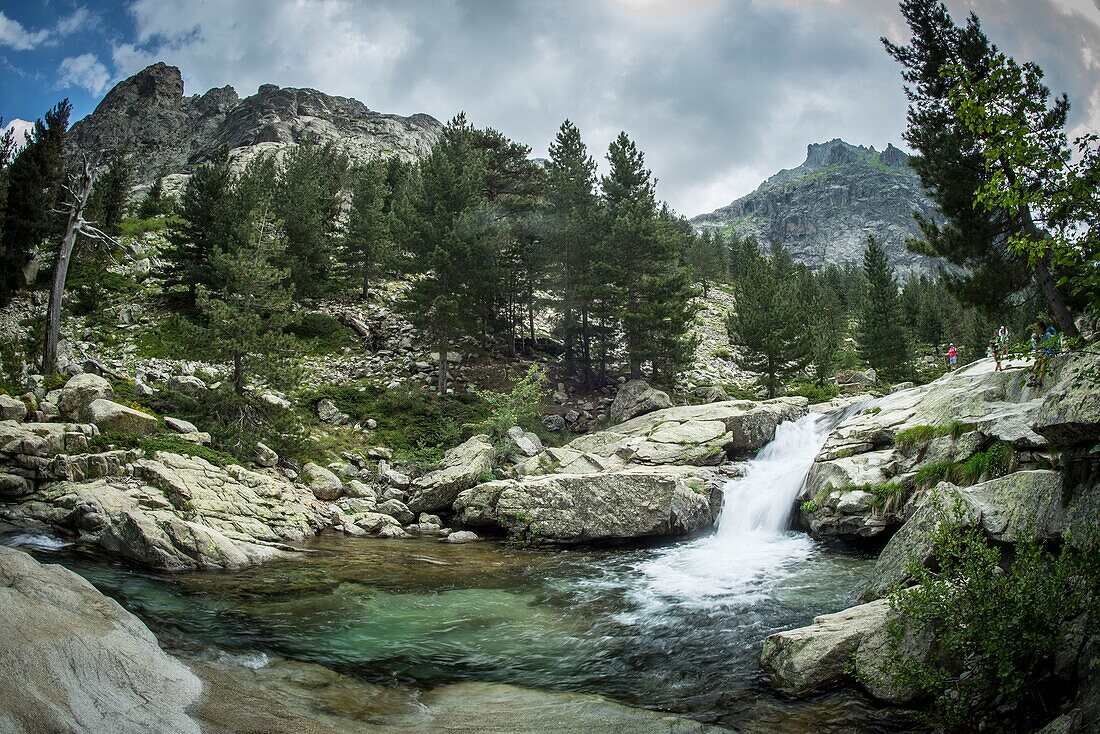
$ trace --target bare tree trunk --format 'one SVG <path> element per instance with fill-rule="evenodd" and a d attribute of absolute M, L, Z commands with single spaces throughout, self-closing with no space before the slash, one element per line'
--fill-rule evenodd
<path fill-rule="evenodd" d="M 444 326 L 441 331 L 439 341 L 439 355 L 438 378 L 437 388 L 439 395 L 444 396 L 447 388 L 448 350 L 448 336 L 446 327 Z"/>
<path fill-rule="evenodd" d="M 82 215 L 92 189 L 92 176 L 86 158 L 83 164 L 83 170 L 74 188 L 70 189 L 73 197 L 65 230 L 54 269 L 48 306 L 45 340 L 41 369 L 44 375 L 53 374 L 56 370 L 56 365 L 62 305 L 67 274 L 78 233 L 84 229 L 86 224 Z"/>
<path fill-rule="evenodd" d="M 234 356 L 234 386 L 235 392 L 239 395 L 244 395 L 244 370 L 242 354 L 236 353 Z"/>

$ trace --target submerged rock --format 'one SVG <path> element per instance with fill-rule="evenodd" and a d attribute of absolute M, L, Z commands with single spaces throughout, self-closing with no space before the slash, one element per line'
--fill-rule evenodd
<path fill-rule="evenodd" d="M 0 697 L 0 730 L 30 732 L 80 731 L 89 734 L 143 734 L 154 731 L 199 734 L 200 728 L 186 711 L 201 698 L 202 683 L 188 668 L 162 651 L 147 627 L 117 603 L 103 595 L 84 579 L 60 566 L 42 565 L 21 551 L 0 547 L 0 612 L 9 631 L 0 638 L 0 677 L 4 682 L 4 695 Z"/>

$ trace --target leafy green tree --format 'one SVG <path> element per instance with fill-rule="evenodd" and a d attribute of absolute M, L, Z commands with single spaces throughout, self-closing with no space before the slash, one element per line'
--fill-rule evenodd
<path fill-rule="evenodd" d="M 761 374 L 761 382 L 770 397 L 776 397 L 786 379 L 802 370 L 810 359 L 806 309 L 802 301 L 798 279 L 794 277 L 789 254 L 777 247 L 770 258 L 758 255 L 754 260 L 745 259 L 741 264 L 742 276 L 733 285 L 736 306 L 727 319 L 730 342 L 739 348 L 737 362 L 741 368 Z"/>
<path fill-rule="evenodd" d="M 1033 63 L 1020 64 L 1001 53 L 994 53 L 981 76 L 960 66 L 948 67 L 943 72 L 954 84 L 948 96 L 960 120 L 981 144 L 987 177 L 975 193 L 975 205 L 993 215 L 1003 216 L 1013 224 L 1008 239 L 1009 250 L 1038 272 L 1047 266 L 1064 275 L 1063 284 L 1087 303 L 1100 300 L 1100 240 L 1090 227 L 1100 209 L 1100 197 L 1094 185 L 1100 180 L 1100 151 L 1095 134 L 1078 139 L 1079 156 L 1075 158 L 1066 138 L 1065 127 L 1069 104 L 1065 96 L 1050 101 L 1050 90 L 1042 83 L 1043 71 Z M 1056 317 L 1062 293 L 1048 292 L 1055 283 L 1039 278 L 1049 305 Z M 1071 333 L 1063 319 L 1058 319 L 1064 331 Z"/>
<path fill-rule="evenodd" d="M 391 196 L 387 180 L 388 162 L 382 159 L 375 159 L 352 171 L 352 192 L 347 231 L 342 243 L 341 257 L 347 273 L 361 285 L 361 298 L 367 299 L 370 285 L 376 277 L 384 272 L 393 259 L 390 229 L 390 216 L 388 212 Z"/>
<path fill-rule="evenodd" d="M 119 235 L 122 221 L 126 214 L 133 175 L 126 150 L 119 150 L 110 160 L 105 170 L 96 179 L 89 203 L 89 214 L 103 232 L 113 237 Z"/>
<path fill-rule="evenodd" d="M 61 234 L 62 222 L 54 210 L 62 204 L 61 186 L 64 176 L 64 143 L 71 107 L 67 98 L 46 112 L 45 120 L 37 120 L 24 148 L 16 155 L 7 171 L 7 201 L 4 213 L 3 238 L 0 248 L 0 303 L 6 302 L 21 285 L 23 268 L 31 261 L 45 240 Z"/>
<path fill-rule="evenodd" d="M 471 389 L 473 393 L 488 404 L 488 417 L 476 427 L 489 434 L 495 444 L 500 445 L 510 428 L 539 416 L 548 392 L 546 388 L 547 374 L 545 369 L 536 364 L 532 364 L 526 373 L 515 382 L 511 390 L 507 393 L 488 390 Z"/>
<path fill-rule="evenodd" d="M 908 372 L 910 358 L 908 336 L 905 330 L 896 280 L 885 251 L 873 236 L 868 236 L 864 259 L 864 274 L 869 285 L 867 297 L 862 310 L 859 326 L 859 341 L 862 354 L 869 364 L 885 377 L 900 378 Z"/>
<path fill-rule="evenodd" d="M 447 390 L 447 353 L 457 339 L 473 330 L 474 322 L 483 311 L 481 286 L 487 270 L 493 266 L 490 212 L 483 197 L 486 170 L 484 158 L 472 145 L 470 134 L 471 128 L 463 113 L 450 121 L 427 158 L 422 161 L 417 182 L 401 214 L 403 241 L 410 253 L 409 263 L 413 277 L 405 302 L 405 309 L 412 323 L 431 337 L 439 353 L 437 389 L 442 396 Z"/>
<path fill-rule="evenodd" d="M 232 251 L 221 248 L 215 250 L 209 264 L 220 284 L 218 290 L 199 287 L 197 305 L 205 323 L 198 327 L 196 344 L 202 353 L 219 362 L 232 364 L 232 385 L 239 396 L 245 392 L 247 376 L 258 375 L 277 380 L 285 375 L 285 359 L 295 353 L 293 337 L 283 331 L 291 322 L 292 293 L 288 285 L 289 272 L 276 266 L 285 249 L 276 224 L 265 206 L 252 223 L 252 236 Z"/>
<path fill-rule="evenodd" d="M 641 358 L 650 363 L 652 379 L 673 386 L 677 373 L 691 364 L 699 339 L 691 334 L 691 328 L 699 307 L 695 299 L 697 292 L 692 282 L 692 272 L 688 266 L 681 264 L 693 243 L 698 240 L 688 220 L 677 216 L 665 204 L 657 214 L 657 254 L 664 266 L 656 268 L 649 278 L 649 297 L 641 302 L 641 322 L 647 336 L 641 350 Z"/>
<path fill-rule="evenodd" d="M 222 151 L 214 160 L 198 168 L 189 179 L 181 195 L 178 210 L 178 220 L 171 225 L 168 232 L 169 246 L 165 253 L 165 265 L 163 279 L 166 286 L 183 286 L 187 288 L 189 302 L 194 303 L 199 284 L 210 284 L 212 275 L 211 260 L 218 249 L 229 249 L 234 239 L 234 217 L 240 216 L 233 206 L 231 194 L 234 180 L 229 167 L 227 151 Z"/>
<path fill-rule="evenodd" d="M 347 158 L 331 143 L 322 145 L 312 137 L 303 140 L 287 154 L 279 170 L 273 211 L 284 232 L 286 247 L 283 257 L 297 296 L 317 296 L 326 293 L 332 272 L 334 246 L 341 207 L 340 192 L 344 184 L 348 163 Z"/>
<path fill-rule="evenodd" d="M 566 368 L 571 374 L 581 373 L 587 385 L 592 385 L 594 377 L 592 365 L 592 294 L 599 286 L 593 277 L 595 261 L 602 253 L 597 228 L 599 216 L 596 192 L 596 163 L 589 155 L 578 128 L 567 119 L 562 124 L 556 138 L 550 145 L 546 193 L 549 220 L 547 236 L 553 271 L 552 282 L 559 291 L 560 330 L 564 346 Z"/>
<path fill-rule="evenodd" d="M 902 64 L 905 90 L 910 102 L 905 139 L 918 154 L 910 161 L 944 217 L 942 222 L 929 217 L 917 216 L 923 238 L 910 244 L 918 252 L 943 258 L 961 270 L 943 270 L 942 275 L 964 299 L 993 311 L 1004 311 L 1006 298 L 1034 279 L 1055 321 L 1064 333 L 1076 334 L 1072 316 L 1058 283 L 1049 251 L 1035 258 L 1031 264 L 1009 245 L 1019 233 L 1034 242 L 1039 239 L 1032 230 L 1033 221 L 1008 207 L 975 207 L 975 197 L 990 185 L 992 174 L 987 164 L 988 134 L 977 132 L 959 115 L 957 102 L 950 98 L 960 78 L 982 79 L 998 65 L 998 52 L 985 35 L 977 16 L 970 13 L 964 26 L 957 26 L 940 0 L 902 0 L 900 7 L 913 35 L 909 45 L 898 46 L 883 38 L 888 53 Z M 1057 101 L 1046 124 L 1064 122 L 1065 99 Z"/>

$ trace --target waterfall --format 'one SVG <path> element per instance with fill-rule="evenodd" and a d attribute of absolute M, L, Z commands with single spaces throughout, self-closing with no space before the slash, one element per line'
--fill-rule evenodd
<path fill-rule="evenodd" d="M 778 425 L 773 440 L 745 465 L 743 475 L 725 484 L 723 507 L 716 534 L 689 543 L 673 547 L 637 566 L 642 580 L 631 592 L 642 611 L 659 614 L 669 606 L 719 607 L 749 604 L 769 594 L 797 565 L 813 556 L 818 546 L 807 534 L 789 531 L 790 512 L 816 456 L 833 428 L 860 408 L 856 406 L 828 416 L 814 414 Z"/>

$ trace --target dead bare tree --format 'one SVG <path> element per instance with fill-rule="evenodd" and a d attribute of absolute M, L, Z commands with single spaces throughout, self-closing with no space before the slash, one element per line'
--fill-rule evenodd
<path fill-rule="evenodd" d="M 118 246 L 118 242 L 83 218 L 83 213 L 91 193 L 94 180 L 88 160 L 85 155 L 82 160 L 82 171 L 77 175 L 72 175 L 64 188 L 72 198 L 65 230 L 60 246 L 54 269 L 48 306 L 42 369 L 43 374 L 52 374 L 56 369 L 57 356 L 63 299 L 67 274 L 78 234 Z"/>

